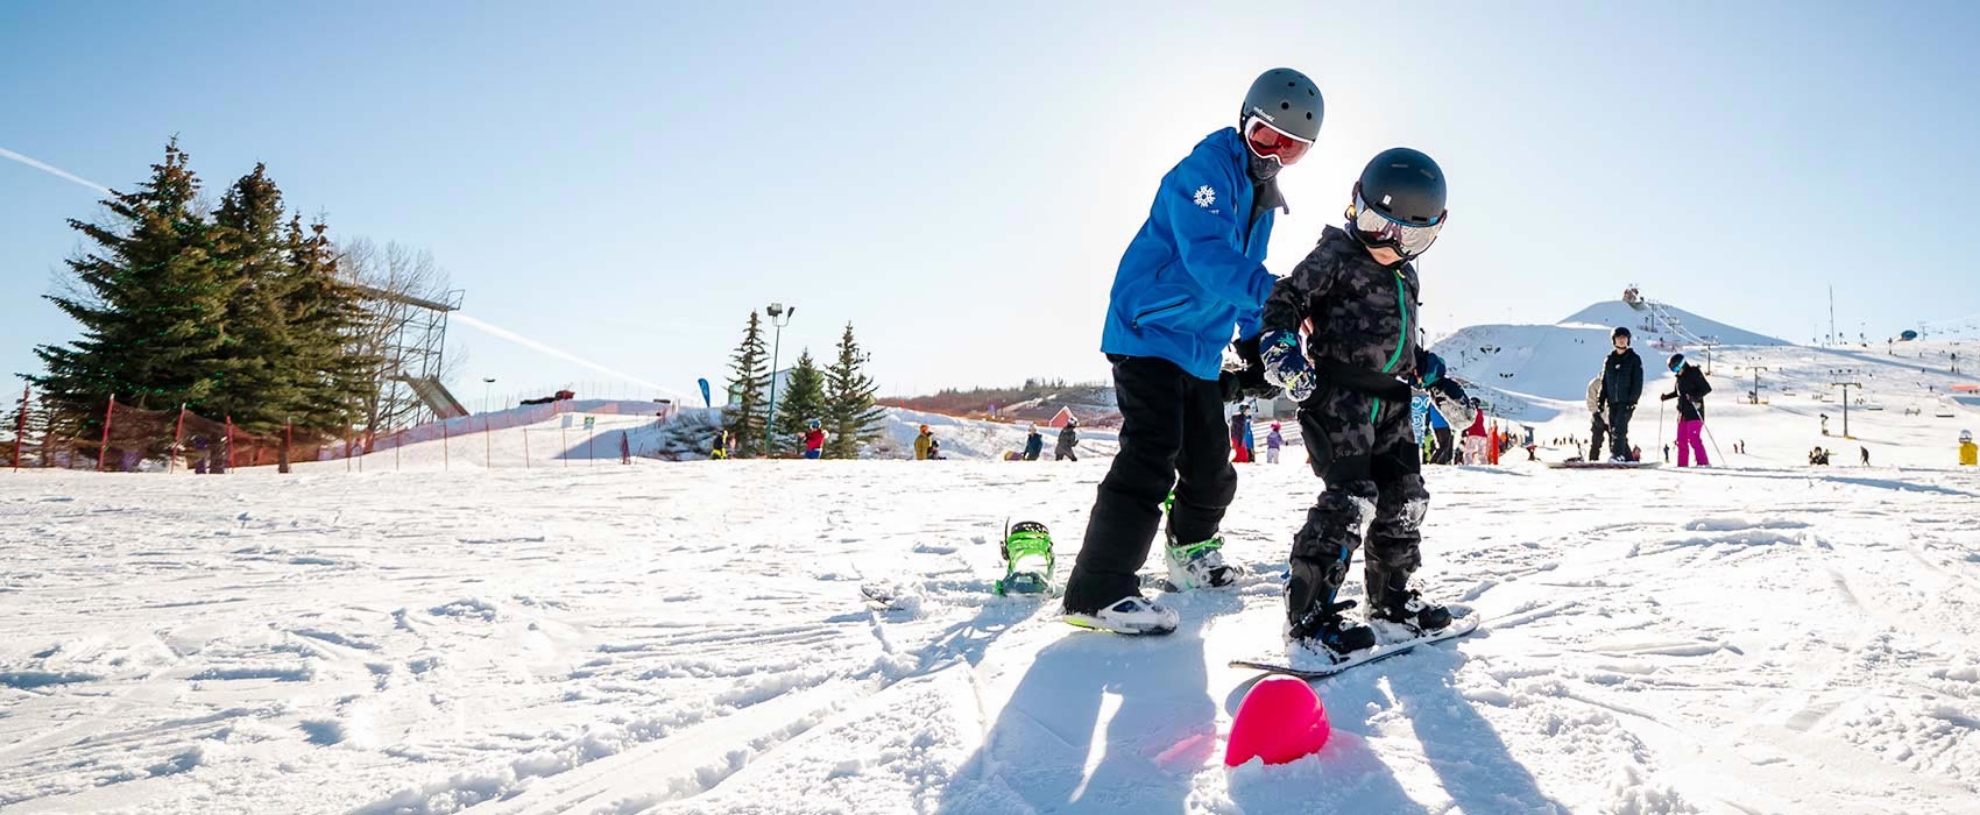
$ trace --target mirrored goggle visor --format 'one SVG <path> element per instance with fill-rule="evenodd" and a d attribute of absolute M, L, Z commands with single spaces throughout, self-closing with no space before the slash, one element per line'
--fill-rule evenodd
<path fill-rule="evenodd" d="M 1395 249 L 1410 257 L 1415 257 L 1427 250 L 1436 239 L 1447 219 L 1445 214 L 1440 214 L 1433 224 L 1422 226 L 1406 224 L 1393 220 L 1368 206 L 1357 191 L 1356 197 L 1354 226 L 1369 245 L 1385 245 Z"/>

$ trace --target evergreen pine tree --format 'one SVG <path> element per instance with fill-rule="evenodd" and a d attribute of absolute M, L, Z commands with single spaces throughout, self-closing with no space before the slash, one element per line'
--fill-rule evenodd
<path fill-rule="evenodd" d="M 302 401 L 296 367 L 300 350 L 291 331 L 288 304 L 291 284 L 283 225 L 283 197 L 262 163 L 228 189 L 214 215 L 214 226 L 221 232 L 220 251 L 239 281 L 227 308 L 225 346 L 226 373 L 214 392 L 201 402 L 201 412 L 212 417 L 231 417 L 237 425 L 255 434 L 279 429 Z"/>
<path fill-rule="evenodd" d="M 779 394 L 779 400 L 773 422 L 770 447 L 774 454 L 795 453 L 802 450 L 802 439 L 810 420 L 817 419 L 823 423 L 826 418 L 827 403 L 824 385 L 824 377 L 806 348 L 790 371 Z"/>
<path fill-rule="evenodd" d="M 359 290 L 342 279 L 338 265 L 338 255 L 327 236 L 327 226 L 318 220 L 305 231 L 299 217 L 291 219 L 285 241 L 284 301 L 291 344 L 295 354 L 290 379 L 296 401 L 290 410 L 297 428 L 315 434 L 343 434 L 364 420 L 368 398 L 375 388 L 375 371 L 382 362 L 376 355 L 363 351 L 358 339 L 368 319 Z"/>
<path fill-rule="evenodd" d="M 226 371 L 224 321 L 238 279 L 217 252 L 218 231 L 194 209 L 199 185 L 175 139 L 167 146 L 165 162 L 152 167 L 152 176 L 133 193 L 115 193 L 101 203 L 116 217 L 113 224 L 91 224 L 72 219 L 68 223 L 95 245 L 66 262 L 75 279 L 70 290 L 46 297 L 82 326 L 82 337 L 68 345 L 36 347 L 47 373 L 30 378 L 47 396 L 59 414 L 57 421 L 87 434 L 99 430 L 105 400 L 112 396 L 139 407 L 168 410 L 186 402 L 198 406 L 222 384 Z"/>
<path fill-rule="evenodd" d="M 860 444 L 879 438 L 884 411 L 875 405 L 876 383 L 863 372 L 867 360 L 854 338 L 852 324 L 848 323 L 840 341 L 836 361 L 826 369 L 826 428 L 829 434 L 824 455 L 829 458 L 846 459 L 857 458 Z"/>
<path fill-rule="evenodd" d="M 754 450 L 759 455 L 765 453 L 764 440 L 768 415 L 766 393 L 769 385 L 768 356 L 758 313 L 751 311 L 744 338 L 732 359 L 732 377 L 729 381 L 730 404 L 724 426 L 733 436 L 737 456 L 746 457 Z"/>

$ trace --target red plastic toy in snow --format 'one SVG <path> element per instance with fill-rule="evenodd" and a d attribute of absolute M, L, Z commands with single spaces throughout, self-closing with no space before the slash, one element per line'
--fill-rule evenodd
<path fill-rule="evenodd" d="M 1307 682 L 1289 677 L 1274 677 L 1261 680 L 1246 693 L 1235 716 L 1227 746 L 1225 764 L 1232 767 L 1239 766 L 1254 757 L 1262 758 L 1266 764 L 1284 764 L 1317 752 L 1325 745 L 1331 734 L 1331 727 L 1320 699 Z"/>

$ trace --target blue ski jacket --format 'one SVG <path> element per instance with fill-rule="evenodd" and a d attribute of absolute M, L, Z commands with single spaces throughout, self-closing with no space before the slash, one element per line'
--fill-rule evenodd
<path fill-rule="evenodd" d="M 1162 179 L 1148 218 L 1123 254 L 1112 289 L 1101 345 L 1103 353 L 1166 359 L 1198 379 L 1217 380 L 1224 350 L 1236 330 L 1242 338 L 1257 334 L 1262 306 L 1276 279 L 1263 266 L 1275 213 L 1270 209 L 1251 219 L 1255 191 L 1247 170 L 1248 156 L 1235 127 L 1212 132 Z"/>

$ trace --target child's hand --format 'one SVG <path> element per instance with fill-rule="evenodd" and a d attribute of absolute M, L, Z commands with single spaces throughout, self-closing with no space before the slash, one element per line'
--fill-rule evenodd
<path fill-rule="evenodd" d="M 1310 363 L 1300 347 L 1297 333 L 1288 331 L 1271 331 L 1260 336 L 1260 347 L 1266 380 L 1285 389 L 1294 400 L 1303 402 L 1317 389 L 1317 379 Z"/>

